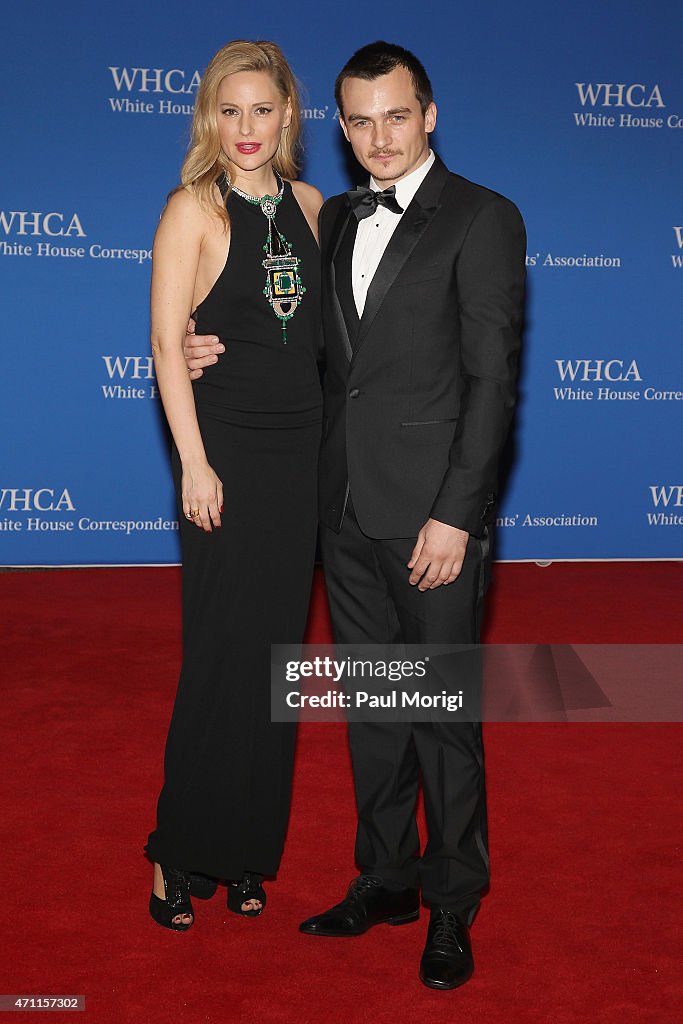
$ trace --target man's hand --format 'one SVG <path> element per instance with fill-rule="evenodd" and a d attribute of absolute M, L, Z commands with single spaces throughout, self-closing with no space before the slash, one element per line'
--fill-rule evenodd
<path fill-rule="evenodd" d="M 453 582 L 461 572 L 469 536 L 467 532 L 430 518 L 419 532 L 408 566 L 412 571 L 408 582 L 423 592 Z"/>
<path fill-rule="evenodd" d="M 213 364 L 217 362 L 220 354 L 225 351 L 225 347 L 216 336 L 200 336 L 195 334 L 196 323 L 190 318 L 188 325 L 183 347 L 183 352 L 191 380 L 199 379 L 203 374 L 203 368 Z"/>

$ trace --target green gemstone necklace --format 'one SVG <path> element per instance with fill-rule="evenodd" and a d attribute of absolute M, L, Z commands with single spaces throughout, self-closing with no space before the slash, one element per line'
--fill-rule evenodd
<path fill-rule="evenodd" d="M 302 283 L 299 271 L 301 261 L 293 252 L 292 246 L 280 232 L 275 223 L 276 212 L 284 194 L 284 180 L 274 171 L 279 187 L 277 195 L 251 196 L 232 184 L 232 191 L 251 204 L 259 206 L 268 223 L 268 234 L 263 249 L 265 254 L 262 264 L 266 272 L 266 282 L 263 293 L 281 324 L 282 328 L 282 343 L 287 344 L 287 322 L 291 319 L 299 305 L 306 290 Z M 226 174 L 226 185 L 230 184 Z"/>

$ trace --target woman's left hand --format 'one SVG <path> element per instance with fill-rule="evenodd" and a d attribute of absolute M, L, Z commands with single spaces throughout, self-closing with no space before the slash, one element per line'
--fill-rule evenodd
<path fill-rule="evenodd" d="M 223 509 L 223 484 L 212 468 L 205 461 L 195 463 L 183 464 L 182 483 L 182 495 L 183 511 L 187 519 L 207 532 L 212 532 L 212 526 L 221 527 L 220 513 Z"/>

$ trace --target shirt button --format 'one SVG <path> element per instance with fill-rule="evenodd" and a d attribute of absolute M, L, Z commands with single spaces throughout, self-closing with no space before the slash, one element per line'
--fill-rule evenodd
<path fill-rule="evenodd" d="M 349 397 L 354 399 L 358 397 L 360 393 L 359 389 L 358 388 L 354 388 L 349 391 Z"/>

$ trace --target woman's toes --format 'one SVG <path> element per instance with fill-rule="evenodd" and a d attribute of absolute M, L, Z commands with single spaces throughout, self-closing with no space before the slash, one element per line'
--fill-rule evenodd
<path fill-rule="evenodd" d="M 192 923 L 193 919 L 192 915 L 185 913 L 176 915 L 173 919 L 173 923 L 177 925 L 180 924 L 188 924 Z"/>

